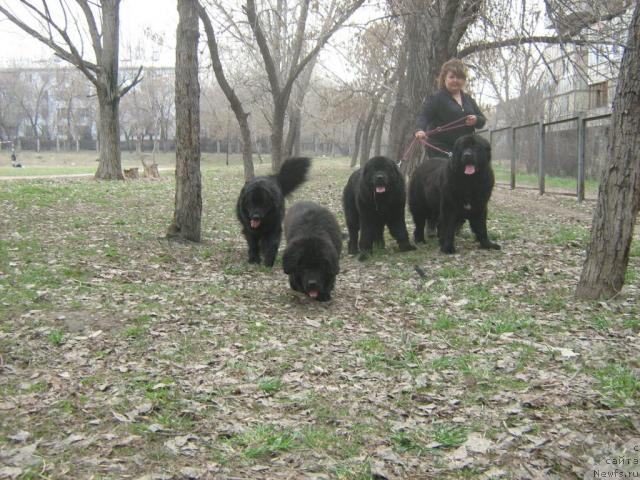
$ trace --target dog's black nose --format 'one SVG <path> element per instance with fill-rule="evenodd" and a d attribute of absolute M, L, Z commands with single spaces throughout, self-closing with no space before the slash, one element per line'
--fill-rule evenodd
<path fill-rule="evenodd" d="M 380 174 L 378 175 L 376 175 L 375 180 L 379 182 L 383 182 L 384 180 L 384 176 Z"/>
<path fill-rule="evenodd" d="M 462 152 L 462 158 L 466 160 L 469 159 L 473 158 L 473 152 L 470 150 L 466 150 Z"/>
<path fill-rule="evenodd" d="M 313 279 L 309 279 L 307 283 L 308 285 L 308 289 L 314 289 L 318 287 L 318 283 L 317 280 Z"/>

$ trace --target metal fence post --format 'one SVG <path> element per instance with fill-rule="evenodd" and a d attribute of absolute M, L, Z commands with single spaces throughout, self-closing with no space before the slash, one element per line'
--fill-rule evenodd
<path fill-rule="evenodd" d="M 545 193 L 545 134 L 545 129 L 544 118 L 539 121 L 539 147 L 538 166 L 539 194 L 542 195 Z"/>
<path fill-rule="evenodd" d="M 513 127 L 511 127 L 511 146 L 510 173 L 510 189 L 514 190 L 516 186 L 516 129 Z"/>
<path fill-rule="evenodd" d="M 586 131 L 586 124 L 583 112 L 578 115 L 577 123 L 578 121 L 577 128 L 578 156 L 578 167 L 577 190 L 577 201 L 582 202 L 585 197 L 585 153 Z"/>

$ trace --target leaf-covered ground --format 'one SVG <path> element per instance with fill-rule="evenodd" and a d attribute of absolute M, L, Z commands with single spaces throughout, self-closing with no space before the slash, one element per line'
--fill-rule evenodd
<path fill-rule="evenodd" d="M 170 175 L 159 181 L 101 182 L 85 179 L 17 180 L 0 184 L 0 478 L 272 479 L 583 478 L 595 463 L 640 436 L 639 289 L 640 245 L 633 243 L 626 287 L 615 300 L 596 303 L 577 302 L 571 297 L 581 269 L 593 204 L 577 205 L 574 199 L 496 188 L 490 207 L 490 235 L 502 245 L 503 251 L 480 251 L 466 226 L 457 240 L 458 255 L 441 255 L 434 240 L 410 254 L 399 253 L 393 240 L 365 264 L 343 255 L 333 301 L 321 305 L 290 290 L 279 260 L 273 270 L 246 265 L 246 248 L 234 216 L 234 202 L 243 180 L 239 166 L 204 164 L 202 244 L 169 243 L 163 237 L 173 215 L 174 181 Z M 344 226 L 339 194 L 350 172 L 346 160 L 316 159 L 308 182 L 291 199 L 313 199 L 331 208 Z"/>

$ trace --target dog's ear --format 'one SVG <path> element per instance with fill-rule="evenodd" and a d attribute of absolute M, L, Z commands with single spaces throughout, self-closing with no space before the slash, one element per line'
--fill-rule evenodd
<path fill-rule="evenodd" d="M 296 248 L 294 242 L 286 248 L 282 258 L 283 269 L 285 274 L 292 274 L 294 273 L 300 258 L 301 248 Z"/>

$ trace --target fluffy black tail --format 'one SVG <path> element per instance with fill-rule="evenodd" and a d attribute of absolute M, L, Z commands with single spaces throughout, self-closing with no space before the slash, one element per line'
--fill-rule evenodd
<path fill-rule="evenodd" d="M 297 187 L 306 181 L 306 177 L 310 164 L 310 158 L 304 157 L 294 157 L 284 161 L 279 172 L 276 176 L 284 196 L 286 196 L 293 192 Z"/>

